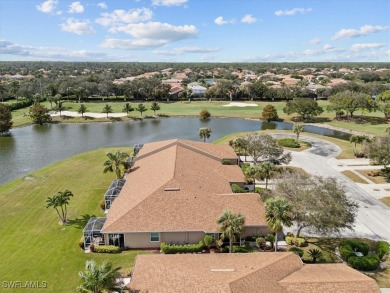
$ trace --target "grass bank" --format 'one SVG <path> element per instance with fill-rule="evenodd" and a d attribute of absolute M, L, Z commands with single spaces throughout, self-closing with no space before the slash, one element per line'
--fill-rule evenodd
<path fill-rule="evenodd" d="M 129 152 L 129 148 L 108 148 L 93 151 L 79 155 L 39 170 L 30 174 L 24 178 L 12 181 L 0 187 L 0 233 L 2 241 L 0 248 L 1 261 L 0 274 L 2 281 L 46 281 L 48 286 L 47 292 L 74 292 L 79 282 L 78 271 L 83 270 L 86 259 L 94 259 L 100 261 L 107 259 L 124 270 L 132 267 L 135 256 L 141 251 L 130 251 L 115 255 L 103 254 L 85 254 L 78 246 L 87 217 L 104 215 L 99 205 L 103 198 L 104 193 L 115 176 L 113 173 L 103 174 L 102 170 L 106 152 L 120 150 Z M 46 209 L 45 198 L 65 189 L 71 190 L 75 196 L 70 200 L 69 213 L 70 224 L 64 226 L 58 225 L 59 219 L 53 208 Z"/>

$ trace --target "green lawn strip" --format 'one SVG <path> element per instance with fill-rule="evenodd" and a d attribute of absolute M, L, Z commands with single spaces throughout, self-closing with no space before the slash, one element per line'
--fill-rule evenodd
<path fill-rule="evenodd" d="M 102 260 L 106 259 L 118 266 L 122 266 L 124 271 L 131 268 L 135 257 L 140 251 L 129 251 L 117 255 L 101 254 L 85 254 L 78 245 L 85 222 L 84 218 L 91 216 L 105 216 L 99 205 L 108 186 L 115 177 L 113 173 L 102 174 L 105 152 L 118 150 L 130 152 L 129 148 L 108 148 L 93 151 L 79 155 L 39 170 L 28 175 L 29 180 L 19 179 L 10 182 L 0 187 L 0 233 L 2 241 L 0 248 L 1 261 L 0 272 L 3 281 L 28 281 L 32 280 L 47 281 L 49 292 L 73 292 L 79 281 L 78 272 L 84 268 L 85 260 L 90 259 Z M 59 219 L 54 209 L 46 209 L 45 198 L 65 189 L 71 190 L 74 195 L 70 201 L 68 217 L 71 221 L 69 225 L 62 226 L 58 224 Z"/>
<path fill-rule="evenodd" d="M 389 180 L 384 176 L 370 176 L 369 174 L 374 171 L 375 172 L 381 170 L 357 170 L 358 174 L 359 173 L 371 181 L 377 184 L 384 184 L 389 183 Z"/>
<path fill-rule="evenodd" d="M 353 172 L 349 170 L 345 170 L 345 171 L 340 172 L 351 180 L 357 183 L 367 184 L 370 182 L 368 182 Z"/>
<path fill-rule="evenodd" d="M 311 144 L 308 142 L 303 141 L 299 140 L 298 139 L 298 143 L 301 145 L 297 148 L 285 147 L 284 147 L 285 149 L 293 151 L 298 151 L 298 152 L 311 148 Z"/>
<path fill-rule="evenodd" d="M 390 207 L 390 197 L 382 197 L 384 198 L 380 198 L 380 202 L 381 201 L 386 205 Z"/>
<path fill-rule="evenodd" d="M 335 158 L 339 159 L 352 159 L 356 158 L 354 155 L 352 146 L 350 142 L 348 141 L 331 137 L 325 136 L 305 132 L 300 135 L 302 136 L 306 136 L 320 139 L 328 141 L 333 143 L 337 145 L 341 148 L 342 152 Z M 234 140 L 234 139 L 248 135 L 252 133 L 257 133 L 280 134 L 293 134 L 293 132 L 288 130 L 264 130 L 262 131 L 234 133 L 233 133 L 220 138 L 214 141 L 214 143 L 219 144 L 228 144 L 230 140 Z"/>

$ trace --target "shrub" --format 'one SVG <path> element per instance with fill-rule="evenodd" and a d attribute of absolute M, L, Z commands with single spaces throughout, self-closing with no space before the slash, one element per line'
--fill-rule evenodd
<path fill-rule="evenodd" d="M 79 247 L 82 249 L 84 249 L 84 241 L 80 241 L 79 243 Z"/>
<path fill-rule="evenodd" d="M 355 256 L 356 256 L 355 251 L 361 252 L 364 256 L 368 254 L 369 249 L 369 245 L 367 243 L 355 240 L 345 240 L 340 243 L 339 248 L 340 254 L 342 258 L 346 261 L 348 261 L 350 257 Z"/>
<path fill-rule="evenodd" d="M 351 256 L 349 257 L 348 262 L 351 267 L 358 270 L 369 271 L 375 270 L 379 267 L 380 261 L 378 256 L 376 255 L 368 255 L 363 257 Z"/>
<path fill-rule="evenodd" d="M 292 247 L 288 249 L 288 251 L 296 253 L 300 257 L 302 258 L 304 254 L 304 251 L 301 249 L 296 247 Z"/>
<path fill-rule="evenodd" d="M 31 100 L 26 99 L 15 102 L 7 104 L 7 105 L 11 111 L 17 110 L 19 109 L 28 107 L 34 104 L 34 100 Z"/>
<path fill-rule="evenodd" d="M 204 239 L 203 240 L 204 245 L 208 247 L 209 249 L 210 247 L 211 246 L 215 244 L 215 238 L 211 235 L 205 235 Z"/>
<path fill-rule="evenodd" d="M 280 146 L 294 148 L 299 148 L 300 146 L 300 145 L 295 139 L 291 138 L 280 138 L 279 140 L 278 138 L 278 143 Z"/>
<path fill-rule="evenodd" d="M 267 234 L 264 238 L 267 242 L 270 242 L 271 246 L 272 249 L 274 247 L 275 237 L 275 236 L 271 234 Z"/>
<path fill-rule="evenodd" d="M 285 239 L 286 243 L 290 245 L 294 245 L 298 247 L 301 247 L 306 246 L 306 242 L 304 238 L 300 238 L 299 236 L 299 238 L 288 236 L 286 236 Z"/>
<path fill-rule="evenodd" d="M 382 260 L 383 259 L 385 255 L 387 255 L 390 251 L 389 243 L 385 241 L 379 241 L 375 244 L 377 245 L 376 249 L 376 253 L 380 260 Z"/>
<path fill-rule="evenodd" d="M 161 243 L 160 248 L 161 252 L 165 254 L 187 253 L 195 253 L 202 252 L 204 245 L 203 241 L 201 241 L 197 244 L 175 245 L 171 245 L 166 243 L 165 242 Z"/>
<path fill-rule="evenodd" d="M 93 252 L 94 252 L 95 247 L 92 243 L 89 247 L 90 251 Z"/>
<path fill-rule="evenodd" d="M 204 110 L 201 110 L 199 114 L 200 118 L 205 119 L 209 118 L 211 116 L 210 112 L 206 109 L 202 109 Z"/>
<path fill-rule="evenodd" d="M 322 252 L 318 249 L 309 249 L 308 253 L 312 259 L 312 262 L 315 263 L 318 259 L 322 257 Z"/>
<path fill-rule="evenodd" d="M 256 240 L 256 246 L 260 249 L 261 249 L 265 250 L 266 248 L 266 242 L 264 238 L 262 237 L 258 237 Z"/>
<path fill-rule="evenodd" d="M 100 245 L 98 246 L 94 246 L 93 250 L 91 249 L 94 253 L 120 253 L 121 251 L 120 247 L 111 245 Z"/>
<path fill-rule="evenodd" d="M 105 201 L 102 201 L 100 204 L 101 209 L 104 210 L 105 210 Z"/>
<path fill-rule="evenodd" d="M 247 242 L 243 243 L 243 244 L 239 246 L 235 245 L 233 245 L 233 251 L 231 252 L 236 253 L 246 253 L 253 252 L 253 249 L 250 247 L 248 242 Z"/>
<path fill-rule="evenodd" d="M 222 162 L 223 165 L 234 165 L 234 163 L 229 159 L 223 159 Z"/>
<path fill-rule="evenodd" d="M 245 189 L 241 188 L 238 184 L 233 183 L 231 187 L 232 188 L 232 192 L 235 193 L 244 193 L 246 192 Z"/>
<path fill-rule="evenodd" d="M 288 245 L 293 245 L 293 241 L 294 237 L 288 236 L 287 237 L 286 235 L 285 240 Z"/>

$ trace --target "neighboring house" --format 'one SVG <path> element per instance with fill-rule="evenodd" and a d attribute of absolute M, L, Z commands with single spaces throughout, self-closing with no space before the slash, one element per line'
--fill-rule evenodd
<path fill-rule="evenodd" d="M 218 145 L 179 139 L 164 141 L 145 144 L 137 155 L 133 167 L 126 177 L 126 181 L 123 186 L 120 193 L 111 204 L 104 225 L 100 226 L 100 230 L 95 228 L 84 231 L 84 235 L 88 235 L 92 238 L 84 243 L 93 243 L 93 238 L 104 239 L 105 244 L 113 244 L 133 248 L 159 248 L 161 242 L 180 244 L 191 243 L 196 243 L 203 239 L 206 234 L 211 234 L 218 240 L 219 233 L 216 221 L 225 209 L 230 209 L 234 213 L 241 213 L 245 218 L 245 232 L 240 236 L 263 235 L 268 233 L 263 203 L 259 199 L 258 193 L 232 193 L 231 184 L 235 183 L 244 186 L 245 178 L 240 168 L 237 164 L 237 156 L 230 146 L 224 145 Z M 99 223 L 104 220 L 99 219 Z"/>
<path fill-rule="evenodd" d="M 183 91 L 184 90 L 183 88 L 179 86 L 174 86 L 176 87 L 171 87 L 169 94 L 170 94 L 170 98 L 174 99 L 178 99 L 178 97 L 179 93 Z"/>
<path fill-rule="evenodd" d="M 202 86 L 198 83 L 196 82 L 192 82 L 187 85 L 187 89 L 191 90 L 192 94 L 192 96 L 204 96 L 207 90 L 208 89 Z"/>
<path fill-rule="evenodd" d="M 300 258 L 294 253 L 289 252 L 263 253 L 259 252 L 246 254 L 200 254 L 152 255 L 137 255 L 131 280 L 127 286 L 131 292 L 147 293 L 145 292 L 215 292 L 244 293 L 295 292 L 299 293 L 304 292 L 366 292 L 381 292 L 375 280 L 343 264 L 303 264 Z"/>

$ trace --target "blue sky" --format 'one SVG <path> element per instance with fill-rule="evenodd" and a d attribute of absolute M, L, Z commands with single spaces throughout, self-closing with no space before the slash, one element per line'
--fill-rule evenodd
<path fill-rule="evenodd" d="M 78 1 L 58 0 L 0 0 L 0 60 L 85 61 L 137 61 L 218 62 L 291 62 L 314 61 L 390 61 L 390 0 L 312 0 L 308 1 L 290 0 L 107 0 L 103 1 L 83 0 Z"/>

